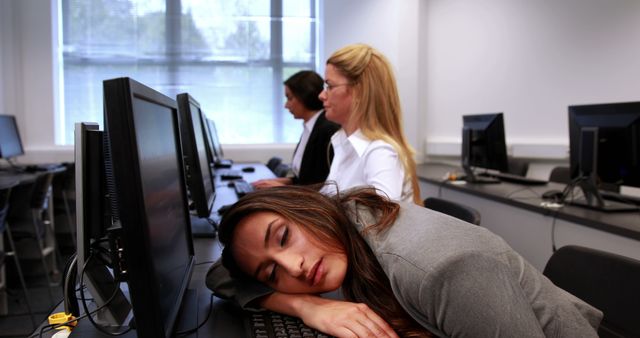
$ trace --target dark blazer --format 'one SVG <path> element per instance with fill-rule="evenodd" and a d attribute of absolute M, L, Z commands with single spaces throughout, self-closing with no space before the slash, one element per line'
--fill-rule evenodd
<path fill-rule="evenodd" d="M 310 184 L 321 183 L 325 181 L 328 175 L 333 155 L 333 149 L 330 142 L 332 136 L 336 131 L 340 129 L 340 125 L 327 120 L 323 110 L 318 117 L 309 137 L 309 139 L 303 153 L 299 175 L 293 178 L 293 183 L 299 185 L 306 185 Z"/>

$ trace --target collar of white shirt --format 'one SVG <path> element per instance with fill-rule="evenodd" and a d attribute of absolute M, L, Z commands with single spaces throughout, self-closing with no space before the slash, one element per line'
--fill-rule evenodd
<path fill-rule="evenodd" d="M 334 145 L 334 147 L 338 146 L 342 146 L 351 145 L 360 158 L 372 142 L 373 141 L 369 139 L 358 129 L 351 135 L 347 136 L 343 128 L 337 131 L 332 138 L 332 142 Z"/>
<path fill-rule="evenodd" d="M 304 127 L 310 134 L 318 118 L 322 112 L 322 110 L 321 110 L 319 111 L 318 111 L 307 121 L 303 124 Z"/>

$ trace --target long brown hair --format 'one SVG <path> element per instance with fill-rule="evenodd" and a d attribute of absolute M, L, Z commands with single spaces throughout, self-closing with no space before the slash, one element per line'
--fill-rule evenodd
<path fill-rule="evenodd" d="M 225 213 L 219 227 L 219 241 L 226 246 L 223 252 L 223 264 L 233 275 L 251 278 L 240 271 L 231 253 L 231 246 L 236 225 L 244 218 L 256 212 L 265 211 L 277 213 L 286 219 L 299 225 L 305 231 L 322 243 L 326 243 L 330 247 L 345 253 L 348 260 L 348 270 L 342 285 L 342 291 L 346 300 L 364 303 L 388 322 L 401 337 L 431 337 L 430 333 L 416 322 L 402 307 L 394 295 L 389 280 L 371 249 L 351 221 L 347 212 L 352 211 L 345 205 L 354 203 L 359 207 L 366 207 L 377 217 L 377 223 L 366 225 L 364 232 L 372 231 L 375 235 L 383 232 L 391 226 L 397 217 L 400 206 L 379 195 L 374 188 L 358 188 L 347 193 L 328 196 L 319 193 L 314 187 L 296 186 L 283 186 L 258 191 L 245 195 Z"/>

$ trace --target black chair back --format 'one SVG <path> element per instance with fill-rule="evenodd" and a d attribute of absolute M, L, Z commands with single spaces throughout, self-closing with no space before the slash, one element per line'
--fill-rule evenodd
<path fill-rule="evenodd" d="M 480 225 L 481 220 L 481 216 L 479 212 L 475 209 L 471 207 L 455 202 L 439 198 L 429 197 L 424 200 L 423 203 L 425 207 L 434 210 L 457 218 L 475 225 Z"/>
<path fill-rule="evenodd" d="M 290 166 L 284 163 L 280 163 L 273 171 L 276 176 L 279 177 L 286 177 L 289 172 L 290 168 Z"/>
<path fill-rule="evenodd" d="M 6 219 L 8 214 L 9 206 L 9 201 L 11 189 L 19 183 L 15 182 L 4 182 L 0 184 L 0 234 L 5 232 L 6 226 Z"/>
<path fill-rule="evenodd" d="M 570 171 L 570 167 L 558 166 L 553 168 L 550 174 L 549 181 L 559 183 L 568 184 L 571 182 Z"/>
<path fill-rule="evenodd" d="M 589 248 L 577 246 L 564 246 L 557 250 L 546 264 L 543 274 L 549 278 L 554 284 L 602 311 L 604 316 L 599 332 L 600 337 L 640 337 L 640 261 L 614 254 Z"/>
<path fill-rule="evenodd" d="M 529 166 L 529 162 L 525 160 L 520 158 L 508 157 L 508 173 L 516 175 L 525 177 L 527 174 Z"/>
<path fill-rule="evenodd" d="M 44 173 L 37 176 L 34 183 L 32 188 L 30 204 L 31 208 L 36 209 L 45 209 L 47 204 L 47 198 L 48 198 L 54 174 L 52 173 Z"/>
<path fill-rule="evenodd" d="M 270 158 L 266 165 L 272 172 L 275 172 L 276 168 L 282 163 L 282 159 L 279 157 L 273 157 L 271 158 Z"/>

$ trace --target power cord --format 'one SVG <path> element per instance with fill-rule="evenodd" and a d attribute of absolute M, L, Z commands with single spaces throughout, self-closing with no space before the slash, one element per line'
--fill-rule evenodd
<path fill-rule="evenodd" d="M 193 333 L 200 329 L 208 320 L 212 311 L 213 307 L 213 302 L 214 294 L 212 293 L 210 297 L 210 302 L 209 309 L 206 316 L 204 320 L 194 328 L 182 331 L 180 331 L 176 332 L 176 335 L 185 335 Z"/>
<path fill-rule="evenodd" d="M 97 330 L 107 335 L 112 336 L 119 336 L 127 333 L 133 329 L 130 326 L 126 329 L 122 331 L 118 332 L 112 332 L 108 331 L 103 327 L 96 323 L 93 318 L 89 315 L 87 318 Z M 83 280 L 86 267 L 93 257 L 91 254 L 87 259 L 82 268 L 80 276 L 80 284 L 84 286 L 84 280 Z M 118 282 L 117 286 L 116 286 L 112 295 L 100 308 L 102 308 L 109 304 L 116 296 L 119 290 L 120 283 Z M 89 313 L 88 307 L 86 302 L 83 288 L 81 288 L 80 291 L 82 301 L 81 302 L 85 313 Z"/>

